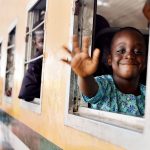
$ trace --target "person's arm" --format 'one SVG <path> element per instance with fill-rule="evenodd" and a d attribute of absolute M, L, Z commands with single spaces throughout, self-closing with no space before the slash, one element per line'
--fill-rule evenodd
<path fill-rule="evenodd" d="M 95 96 L 98 90 L 98 88 L 99 88 L 97 83 L 93 77 L 94 76 L 82 77 L 79 76 L 78 79 L 78 83 L 80 90 L 83 94 L 84 95 L 90 98 L 91 97 Z"/>
<path fill-rule="evenodd" d="M 150 22 L 150 0 L 147 0 L 143 8 L 143 12 L 148 21 Z"/>
<path fill-rule="evenodd" d="M 79 37 L 75 36 L 73 38 L 73 51 L 71 51 L 66 47 L 64 47 L 64 49 L 67 53 L 70 56 L 67 56 L 72 58 L 72 59 L 68 61 L 68 58 L 62 58 L 62 61 L 70 65 L 72 69 L 78 77 L 78 83 L 80 90 L 81 91 L 83 95 L 90 97 L 94 96 L 98 90 L 98 85 L 93 76 L 92 75 L 96 70 L 98 66 L 100 51 L 101 50 L 95 49 L 92 57 L 90 57 L 88 53 L 89 45 L 89 37 L 83 37 L 82 48 L 81 50 L 79 47 L 78 38 Z"/>

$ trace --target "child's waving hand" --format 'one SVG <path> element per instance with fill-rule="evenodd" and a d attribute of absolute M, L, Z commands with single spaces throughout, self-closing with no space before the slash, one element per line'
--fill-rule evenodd
<path fill-rule="evenodd" d="M 73 38 L 73 49 L 72 51 L 70 50 L 65 46 L 63 47 L 66 52 L 67 52 L 69 56 L 70 54 L 71 60 L 68 60 L 68 58 L 64 59 L 63 57 L 62 61 L 63 61 L 71 66 L 73 70 L 78 76 L 83 77 L 87 77 L 93 74 L 96 70 L 98 66 L 100 51 L 99 49 L 95 49 L 92 57 L 90 57 L 88 52 L 89 48 L 89 44 L 90 38 L 86 36 L 83 37 L 82 42 L 82 49 L 79 48 L 79 44 L 77 35 L 74 35 Z"/>

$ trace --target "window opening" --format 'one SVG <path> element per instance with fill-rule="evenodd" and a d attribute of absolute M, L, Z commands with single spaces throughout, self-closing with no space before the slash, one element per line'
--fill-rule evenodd
<path fill-rule="evenodd" d="M 41 79 L 42 69 L 43 55 L 44 35 L 45 14 L 46 8 L 46 0 L 39 0 L 28 12 L 28 18 L 26 32 L 26 46 L 25 59 L 24 66 L 25 72 L 21 88 L 19 95 L 19 99 L 20 98 L 26 101 L 31 102 L 38 104 L 40 104 L 41 90 Z M 31 93 L 30 91 L 32 90 L 33 92 Z M 24 85 L 27 84 L 28 84 L 28 86 Z"/>
<path fill-rule="evenodd" d="M 6 67 L 5 82 L 5 97 L 9 99 L 12 97 L 13 85 L 14 69 L 14 59 L 15 45 L 15 41 L 16 27 L 9 33 L 8 41 L 7 50 L 7 62 Z"/>
<path fill-rule="evenodd" d="M 120 28 L 128 26 L 134 27 L 141 31 L 144 35 L 144 36 L 146 43 L 147 47 L 148 45 L 148 37 L 149 37 L 147 21 L 143 16 L 142 12 L 142 8 L 144 4 L 144 0 L 137 3 L 134 0 L 134 8 L 132 7 L 131 9 L 131 3 L 126 2 L 126 0 L 122 2 L 118 1 L 107 1 L 100 0 L 94 1 L 96 4 L 96 8 L 94 3 L 91 8 L 91 10 L 87 10 L 91 14 L 86 18 L 87 13 L 84 14 L 84 11 L 88 8 L 86 4 L 84 4 L 88 1 L 80 0 L 75 0 L 74 3 L 74 34 L 78 34 L 79 38 L 79 43 L 81 47 L 82 43 L 82 37 L 87 34 L 88 36 L 92 35 L 89 33 L 93 33 L 93 37 L 90 37 L 93 40 L 90 45 L 89 52 L 92 53 L 94 47 L 103 46 L 103 49 L 108 49 L 110 49 L 110 43 L 113 36 L 115 32 L 117 32 Z M 118 125 L 114 120 L 118 120 L 118 115 L 124 116 L 125 117 L 132 118 L 132 116 L 126 116 L 121 114 L 117 114 L 113 115 L 112 113 L 100 111 L 98 114 L 98 110 L 91 109 L 91 105 L 87 104 L 88 103 L 83 102 L 82 97 L 77 84 L 77 77 L 72 71 L 71 73 L 70 89 L 69 106 L 69 113 L 72 114 L 83 116 L 94 120 L 94 116 L 96 113 L 96 117 L 101 118 L 103 118 L 98 121 L 103 121 L 112 124 L 116 124 Z M 134 121 L 133 121 L 126 123 L 123 122 L 123 124 L 119 123 L 119 125 L 123 127 L 125 123 L 125 127 L 128 128 L 135 130 L 139 130 L 140 127 L 141 131 L 143 126 L 143 122 L 142 118 L 138 118 L 140 123 L 139 124 L 133 118 Z M 93 75 L 96 76 L 98 75 L 112 73 L 112 70 L 107 66 L 103 66 L 103 70 L 97 70 L 97 72 Z M 106 65 L 107 53 L 107 51 L 105 50 L 105 52 L 103 55 L 103 61 L 104 65 Z M 145 84 L 146 82 L 146 68 L 143 75 L 141 79 L 143 80 L 142 83 Z M 101 37 L 105 37 L 100 39 L 103 41 L 98 42 L 97 39 Z M 105 114 L 106 118 L 104 119 L 100 114 Z M 107 43 L 107 47 L 104 47 L 103 43 Z M 91 21 L 92 19 L 91 24 L 87 23 L 90 19 Z M 114 118 L 115 119 L 110 119 L 112 114 Z M 83 25 L 88 25 L 88 27 L 87 27 Z M 97 21 L 100 19 L 100 22 Z M 88 33 L 88 32 L 86 31 L 91 31 Z M 140 126 L 138 129 L 138 125 Z M 143 21 L 138 21 L 141 20 Z M 94 28 L 93 26 L 94 23 Z M 131 126 L 133 125 L 134 127 Z"/>

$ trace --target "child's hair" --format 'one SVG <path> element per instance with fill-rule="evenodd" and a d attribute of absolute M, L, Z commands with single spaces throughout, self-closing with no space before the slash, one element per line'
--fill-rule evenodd
<path fill-rule="evenodd" d="M 115 33 L 126 30 L 127 31 L 135 31 L 138 32 L 144 39 L 143 33 L 139 30 L 137 28 L 131 27 L 125 27 L 121 28 Z"/>
<path fill-rule="evenodd" d="M 124 28 L 119 28 L 119 30 L 115 32 L 115 33 L 111 41 L 111 46 L 114 40 L 115 36 L 115 35 L 123 31 L 129 31 L 133 32 L 133 31 L 139 34 L 142 38 L 145 45 L 146 46 L 145 38 L 142 32 L 139 30 L 133 27 L 122 27 Z"/>

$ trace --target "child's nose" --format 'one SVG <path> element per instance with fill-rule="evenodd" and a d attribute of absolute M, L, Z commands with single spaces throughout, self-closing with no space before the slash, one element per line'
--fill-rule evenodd
<path fill-rule="evenodd" d="M 135 54 L 131 51 L 130 52 L 126 52 L 125 57 L 125 58 L 130 59 L 134 59 L 135 58 Z"/>

